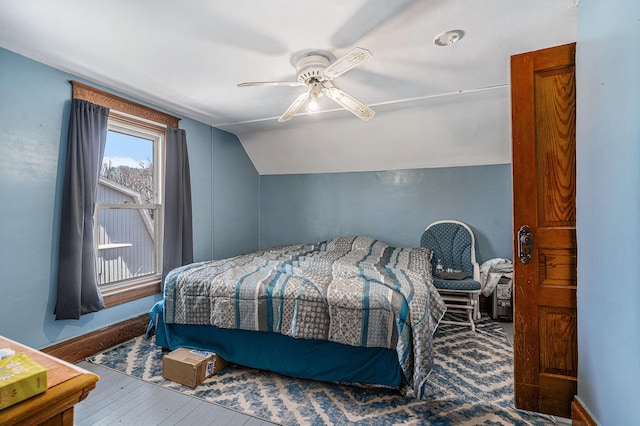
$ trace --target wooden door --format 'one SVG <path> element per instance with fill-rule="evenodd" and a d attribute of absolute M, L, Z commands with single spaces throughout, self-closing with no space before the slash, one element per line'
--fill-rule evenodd
<path fill-rule="evenodd" d="M 575 148 L 576 89 L 575 84 L 575 43 L 513 56 L 511 64 L 513 160 L 514 246 L 514 358 L 515 404 L 518 408 L 570 418 L 570 405 L 577 388 L 577 314 L 576 307 L 577 263 L 575 187 L 576 183 Z M 525 264 L 519 258 L 519 232 L 522 226 L 528 226 L 531 232 L 530 260 Z"/>

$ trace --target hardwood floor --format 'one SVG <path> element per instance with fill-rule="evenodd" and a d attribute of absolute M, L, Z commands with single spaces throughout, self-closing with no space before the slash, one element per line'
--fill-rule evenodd
<path fill-rule="evenodd" d="M 97 365 L 82 361 L 77 365 L 100 376 L 96 389 L 91 392 L 87 398 L 76 406 L 74 424 L 78 426 L 109 425 L 120 424 L 130 426 L 208 425 L 225 426 L 267 426 L 273 423 L 223 408 L 199 399 L 185 395 Z"/>

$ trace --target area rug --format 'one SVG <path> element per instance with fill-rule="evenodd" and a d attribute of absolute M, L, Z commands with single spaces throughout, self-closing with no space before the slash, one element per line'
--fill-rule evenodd
<path fill-rule="evenodd" d="M 212 403 L 283 425 L 554 425 L 551 417 L 514 409 L 513 403 L 513 376 L 512 347 L 498 323 L 486 318 L 477 323 L 477 331 L 473 332 L 467 327 L 452 325 L 440 325 L 434 337 L 435 363 L 428 380 L 426 396 L 423 400 L 407 399 L 393 389 L 367 388 L 292 378 L 268 372 L 231 365 L 193 389 L 162 378 L 162 352 L 151 339 L 139 337 L 92 357 L 88 361 L 110 368 L 155 384 L 197 397 Z"/>

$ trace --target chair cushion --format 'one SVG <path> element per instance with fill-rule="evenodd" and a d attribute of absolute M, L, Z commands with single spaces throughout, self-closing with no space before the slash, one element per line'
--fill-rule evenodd
<path fill-rule="evenodd" d="M 436 289 L 443 290 L 481 290 L 481 284 L 477 281 L 473 280 L 472 278 L 468 278 L 460 280 L 447 280 L 433 277 L 433 282 Z"/>
<path fill-rule="evenodd" d="M 474 271 L 471 257 L 472 237 L 467 229 L 457 223 L 448 222 L 431 224 L 423 233 L 421 237 L 421 246 L 433 250 L 433 260 L 441 259 L 445 269 L 451 268 L 451 269 L 464 271 L 469 276 L 473 276 Z M 435 262 L 434 260 L 432 272 L 435 273 Z"/>

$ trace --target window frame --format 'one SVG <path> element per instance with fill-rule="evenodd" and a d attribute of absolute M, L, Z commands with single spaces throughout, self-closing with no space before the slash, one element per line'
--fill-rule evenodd
<path fill-rule="evenodd" d="M 166 126 L 178 128 L 180 119 L 176 117 L 154 109 L 79 82 L 71 80 L 73 98 L 85 100 L 106 107 L 110 109 L 109 121 L 113 120 L 122 123 L 126 123 L 143 128 L 159 130 L 165 134 L 163 145 L 166 141 Z M 161 277 L 157 277 L 153 279 L 142 279 L 130 282 L 126 285 L 100 287 L 101 294 L 104 300 L 105 308 L 111 307 L 161 293 L 162 289 Z M 160 163 L 164 174 L 164 151 Z M 164 185 L 164 175 L 161 175 L 160 184 Z M 160 232 L 162 238 L 163 232 Z"/>
<path fill-rule="evenodd" d="M 154 204 L 136 204 L 102 203 L 96 202 L 95 212 L 94 237 L 95 249 L 99 259 L 99 216 L 101 210 L 112 209 L 140 210 L 145 209 L 151 209 L 155 211 L 153 223 L 154 247 L 153 255 L 154 259 L 155 272 L 141 277 L 127 279 L 98 286 L 104 298 L 119 297 L 129 292 L 131 288 L 141 291 L 148 288 L 152 292 L 157 292 L 156 286 L 160 283 L 162 272 L 162 253 L 164 218 L 164 157 L 166 133 L 166 128 L 116 111 L 110 111 L 107 130 L 151 141 L 153 145 L 153 176 Z"/>

